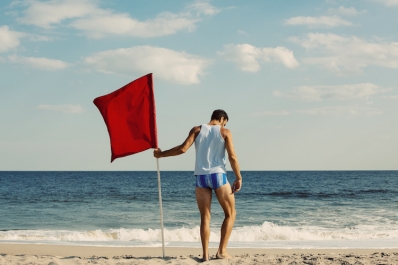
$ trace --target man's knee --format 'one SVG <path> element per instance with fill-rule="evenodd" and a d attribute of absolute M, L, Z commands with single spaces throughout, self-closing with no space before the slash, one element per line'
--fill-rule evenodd
<path fill-rule="evenodd" d="M 230 211 L 225 212 L 225 216 L 226 218 L 230 218 L 234 220 L 236 219 L 236 211 L 235 209 L 231 209 Z"/>
<path fill-rule="evenodd" d="M 204 222 L 210 222 L 211 217 L 211 213 L 209 212 L 204 212 L 206 213 L 201 213 L 201 221 Z"/>

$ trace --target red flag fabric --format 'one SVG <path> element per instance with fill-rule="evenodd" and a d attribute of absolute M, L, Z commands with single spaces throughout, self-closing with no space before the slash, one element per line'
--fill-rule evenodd
<path fill-rule="evenodd" d="M 111 157 L 111 162 L 118 158 L 134 154 L 152 148 L 158 148 L 157 137 L 156 114 L 152 74 L 148 74 L 135 80 L 121 88 L 109 94 L 95 98 L 93 102 L 99 110 L 104 120 L 108 130 L 110 139 L 112 156 Z"/>

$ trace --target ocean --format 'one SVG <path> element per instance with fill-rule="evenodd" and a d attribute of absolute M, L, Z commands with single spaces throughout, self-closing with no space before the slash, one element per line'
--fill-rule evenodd
<path fill-rule="evenodd" d="M 398 248 L 398 171 L 242 171 L 243 183 L 242 190 L 236 194 L 237 219 L 230 240 L 229 247 L 268 248 Z M 70 171 L 36 172 L 0 171 L 0 243 L 20 243 L 103 246 L 161 246 L 157 176 L 156 172 L 143 171 L 123 172 L 74 172 Z M 199 230 L 200 220 L 195 199 L 195 188 L 193 171 L 162 171 L 161 176 L 166 246 L 201 247 Z M 220 225 L 223 220 L 223 213 L 213 192 L 210 247 L 218 247 Z M 233 172 L 228 172 L 228 178 L 231 184 L 234 179 Z"/>

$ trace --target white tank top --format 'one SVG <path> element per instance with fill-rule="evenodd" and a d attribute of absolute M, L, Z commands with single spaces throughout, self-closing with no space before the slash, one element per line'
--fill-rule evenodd
<path fill-rule="evenodd" d="M 222 136 L 220 131 L 221 127 L 220 125 L 211 125 L 203 124 L 200 131 L 195 140 L 196 158 L 194 175 L 204 175 L 216 173 L 226 173 L 226 169 L 225 166 L 226 162 L 225 155 L 225 142 Z"/>

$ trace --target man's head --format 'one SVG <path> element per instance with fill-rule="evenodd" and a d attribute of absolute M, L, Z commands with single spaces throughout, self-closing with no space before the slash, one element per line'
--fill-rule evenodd
<path fill-rule="evenodd" d="M 225 124 L 224 123 L 224 127 L 226 123 L 229 119 L 227 114 L 224 110 L 218 109 L 214 111 L 213 112 L 211 118 L 211 120 L 216 120 L 220 122 L 224 122 Z"/>

